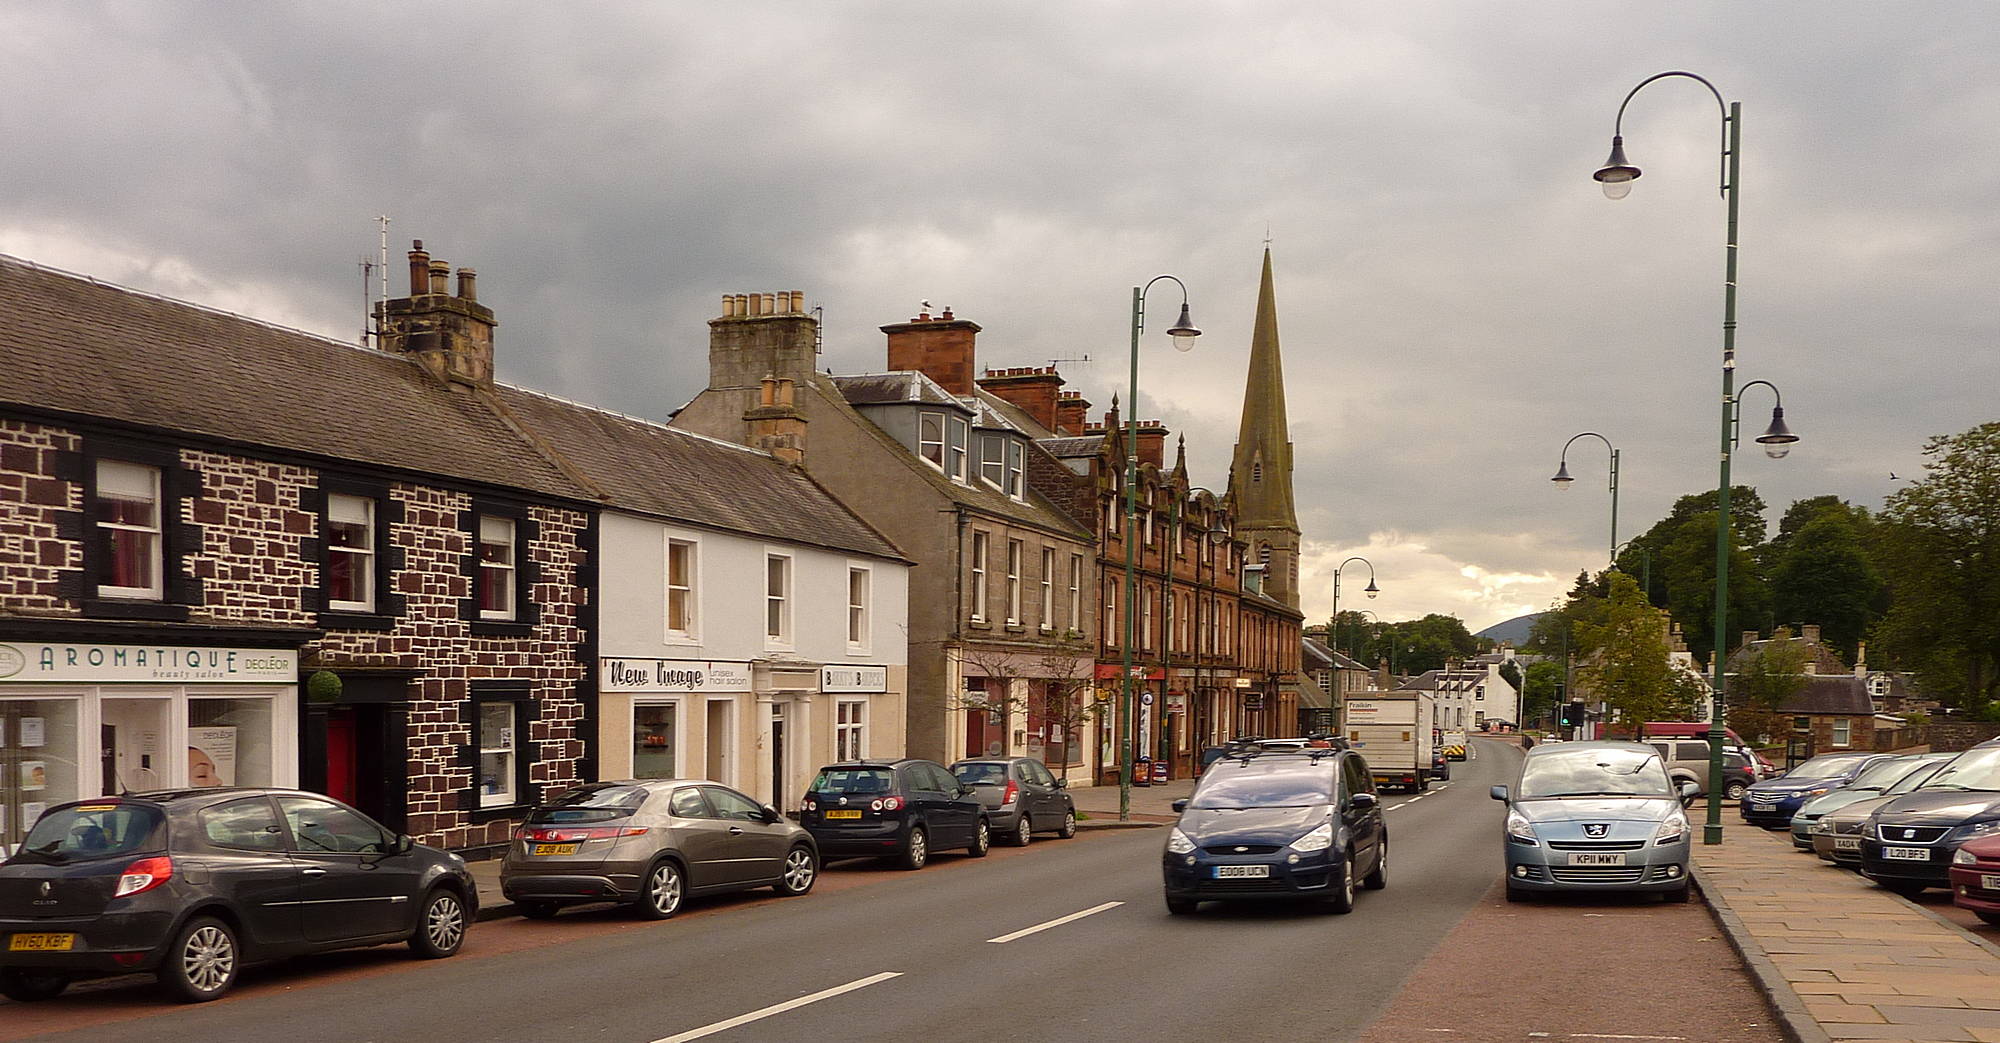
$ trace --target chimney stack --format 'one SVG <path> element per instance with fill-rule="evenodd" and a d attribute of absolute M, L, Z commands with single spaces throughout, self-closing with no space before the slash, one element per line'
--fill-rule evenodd
<path fill-rule="evenodd" d="M 1159 420 L 1143 420 L 1137 424 L 1137 440 L 1138 460 L 1141 465 L 1150 464 L 1157 469 L 1164 469 L 1164 444 L 1170 430 Z"/>
<path fill-rule="evenodd" d="M 801 466 L 805 455 L 807 419 L 795 404 L 795 382 L 790 379 L 768 375 L 760 380 L 758 404 L 745 412 L 744 419 L 748 425 L 751 445 L 770 453 L 791 466 Z"/>
<path fill-rule="evenodd" d="M 1055 433 L 1060 436 L 1075 436 L 1085 434 L 1089 425 L 1087 417 L 1091 404 L 1079 392 L 1059 392 L 1055 407 Z"/>
<path fill-rule="evenodd" d="M 1754 642 L 1759 640 L 1759 631 L 1753 630 L 1747 630 L 1742 632 L 1741 644 L 1740 647 L 1746 648 Z"/>
<path fill-rule="evenodd" d="M 710 389 L 758 390 L 766 376 L 803 384 L 813 371 L 819 338 L 818 322 L 804 309 L 804 291 L 787 291 L 777 293 L 727 294 L 722 297 L 722 315 L 710 321 Z"/>
<path fill-rule="evenodd" d="M 1801 635 L 1806 642 L 1818 643 L 1820 639 L 1821 626 L 1814 624 L 1806 624 L 1801 626 Z"/>
<path fill-rule="evenodd" d="M 491 386 L 494 374 L 493 334 L 497 326 L 493 311 L 476 302 L 476 272 L 468 267 L 459 271 L 459 295 L 449 294 L 451 268 L 447 262 L 432 259 L 420 240 L 414 240 L 408 255 L 411 289 L 409 297 L 381 301 L 378 312 L 383 350 L 409 356 L 434 377 L 451 385 Z"/>
<path fill-rule="evenodd" d="M 989 369 L 977 382 L 978 386 L 1026 412 L 1035 422 L 1053 435 L 1057 430 L 1058 398 L 1063 381 L 1054 365 L 1045 368 L 1023 367 L 995 370 Z"/>
<path fill-rule="evenodd" d="M 887 366 L 890 371 L 920 371 L 954 395 L 964 397 L 975 393 L 974 370 L 975 340 L 982 327 L 972 321 L 955 319 L 947 306 L 935 319 L 926 311 L 907 322 L 879 327 L 887 338 Z"/>

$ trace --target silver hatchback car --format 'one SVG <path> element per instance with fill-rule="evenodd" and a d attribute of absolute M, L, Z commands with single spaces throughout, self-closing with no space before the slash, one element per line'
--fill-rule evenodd
<path fill-rule="evenodd" d="M 1538 746 L 1529 750 L 1516 786 L 1492 786 L 1491 797 L 1508 805 L 1504 839 L 1507 899 L 1518 902 L 1538 893 L 1564 891 L 1624 891 L 1661 893 L 1667 901 L 1686 902 L 1689 896 L 1687 872 L 1692 830 L 1683 805 L 1699 792 L 1693 783 L 1672 784 L 1656 750 L 1638 743 L 1595 741 Z"/>

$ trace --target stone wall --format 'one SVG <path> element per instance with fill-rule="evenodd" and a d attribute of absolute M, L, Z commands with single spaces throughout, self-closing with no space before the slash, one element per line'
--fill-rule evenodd
<path fill-rule="evenodd" d="M 81 489 L 61 476 L 76 471 L 80 440 L 72 433 L 26 421 L 0 418 L 0 611 L 42 615 L 77 615 L 81 584 L 82 554 Z"/>

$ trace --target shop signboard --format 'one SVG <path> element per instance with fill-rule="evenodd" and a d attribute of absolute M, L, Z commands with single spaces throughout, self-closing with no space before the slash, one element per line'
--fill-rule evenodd
<path fill-rule="evenodd" d="M 204 647 L 145 644 L 85 644 L 61 642 L 0 642 L 0 681 L 90 683 L 138 682 L 296 684 L 298 679 L 298 651 L 291 649 Z"/>
<path fill-rule="evenodd" d="M 821 670 L 821 691 L 828 693 L 882 693 L 887 691 L 887 666 L 847 665 L 826 665 Z"/>
<path fill-rule="evenodd" d="M 607 657 L 600 660 L 601 688 L 607 692 L 652 693 L 725 693 L 750 691 L 752 686 L 752 674 L 749 662 L 729 662 Z"/>

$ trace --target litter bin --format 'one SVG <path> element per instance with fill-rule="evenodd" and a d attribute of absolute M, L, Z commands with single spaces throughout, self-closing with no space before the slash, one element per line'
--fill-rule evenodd
<path fill-rule="evenodd" d="M 1149 759 L 1140 759 L 1134 766 L 1132 781 L 1133 786 L 1150 786 L 1153 778 L 1152 763 Z"/>

